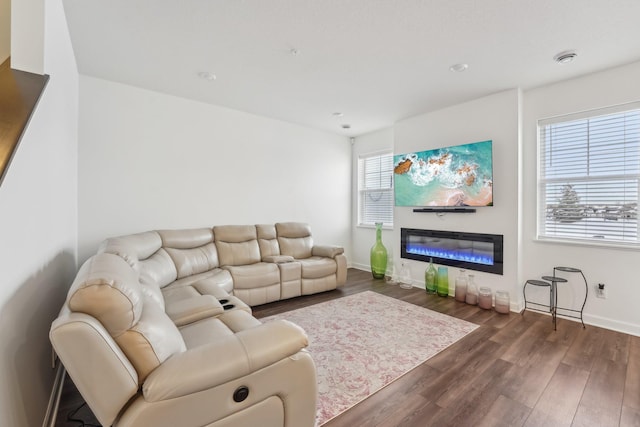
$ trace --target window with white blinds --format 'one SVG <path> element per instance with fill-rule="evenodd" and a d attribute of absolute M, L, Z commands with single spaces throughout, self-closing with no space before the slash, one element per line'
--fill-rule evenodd
<path fill-rule="evenodd" d="M 389 152 L 368 155 L 359 157 L 358 164 L 358 203 L 359 225 L 372 225 L 377 222 L 381 222 L 386 226 L 393 226 L 393 209 L 394 205 L 393 184 L 393 154 Z"/>
<path fill-rule="evenodd" d="M 640 185 L 640 102 L 539 121 L 538 228 L 538 238 L 569 240 L 580 242 L 630 245 L 640 246 L 638 227 L 638 204 Z"/>

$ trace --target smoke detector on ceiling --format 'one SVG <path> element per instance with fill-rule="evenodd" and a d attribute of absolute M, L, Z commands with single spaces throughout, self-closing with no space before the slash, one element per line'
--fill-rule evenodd
<path fill-rule="evenodd" d="M 217 79 L 217 77 L 214 73 L 207 71 L 202 71 L 197 73 L 198 77 L 205 80 L 209 81 L 213 81 Z"/>
<path fill-rule="evenodd" d="M 559 53 L 554 56 L 554 60 L 558 63 L 564 64 L 567 63 L 571 62 L 577 57 L 577 53 L 574 51 L 565 51 L 560 53 Z"/>
<path fill-rule="evenodd" d="M 468 69 L 468 64 L 464 63 L 460 63 L 449 66 L 449 70 L 452 72 L 459 73 L 464 71 Z"/>

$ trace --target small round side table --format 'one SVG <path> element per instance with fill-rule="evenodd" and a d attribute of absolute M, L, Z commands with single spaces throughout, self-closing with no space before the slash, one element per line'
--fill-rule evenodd
<path fill-rule="evenodd" d="M 552 322 L 554 325 L 554 331 L 556 323 L 555 306 L 555 283 L 542 280 L 531 279 L 526 281 L 523 290 L 523 294 L 525 306 L 521 314 L 524 315 L 524 312 L 528 309 L 541 312 L 547 312 L 551 314 L 552 318 Z M 549 305 L 547 305 L 527 300 L 526 293 L 527 285 L 531 285 L 541 287 L 548 287 L 550 290 L 550 296 Z M 543 307 L 547 309 L 546 311 L 536 307 Z"/>
<path fill-rule="evenodd" d="M 584 281 L 585 287 L 585 296 L 581 307 L 579 310 L 571 308 L 555 307 L 558 309 L 574 313 L 579 313 L 579 315 L 575 314 L 569 314 L 561 313 L 562 316 L 571 317 L 580 319 L 584 329 L 585 325 L 583 319 L 583 311 L 586 304 L 588 293 L 588 284 L 586 278 L 583 273 L 581 269 L 570 267 L 562 266 L 558 266 L 554 268 L 554 276 L 556 276 L 556 271 L 559 271 L 569 273 L 580 273 Z M 564 280 L 565 282 L 568 280 Z"/>
<path fill-rule="evenodd" d="M 562 283 L 567 282 L 567 279 L 555 276 L 555 271 L 553 276 L 542 276 L 542 279 L 547 281 L 551 283 L 551 290 L 553 302 L 553 311 L 552 316 L 553 318 L 554 330 L 557 330 L 557 283 Z"/>

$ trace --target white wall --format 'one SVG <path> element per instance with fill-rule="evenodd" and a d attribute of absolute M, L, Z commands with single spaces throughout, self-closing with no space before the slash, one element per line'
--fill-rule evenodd
<path fill-rule="evenodd" d="M 45 38 L 45 0 L 14 0 L 11 5 L 11 64 L 12 68 L 33 73 L 40 74 L 44 74 Z"/>
<path fill-rule="evenodd" d="M 11 0 L 0 0 L 0 65 L 10 56 L 11 46 Z"/>
<path fill-rule="evenodd" d="M 524 93 L 524 146 L 523 151 L 524 157 L 523 244 L 525 261 L 523 271 L 524 277 L 536 278 L 543 274 L 551 274 L 553 266 L 564 264 L 582 269 L 588 280 L 590 293 L 585 309 L 585 321 L 609 328 L 640 335 L 640 317 L 637 304 L 640 299 L 640 288 L 638 279 L 640 252 L 636 251 L 540 242 L 536 242 L 536 154 L 537 146 L 536 125 L 537 119 L 640 100 L 640 86 L 637 81 L 640 74 L 640 61 L 636 63 L 583 77 L 528 91 Z M 559 292 L 560 304 L 572 305 L 578 302 L 581 277 L 577 276 L 580 280 L 561 287 Z M 605 283 L 608 293 L 608 300 L 595 298 L 594 286 L 600 282 Z"/>
<path fill-rule="evenodd" d="M 475 214 L 458 214 L 448 213 L 442 216 L 432 213 L 414 213 L 411 207 L 395 207 L 394 212 L 393 248 L 396 265 L 400 265 L 400 228 L 414 228 L 500 234 L 504 236 L 504 275 L 499 275 L 474 271 L 468 272 L 475 275 L 476 286 L 488 286 L 493 290 L 506 290 L 510 293 L 513 310 L 518 308 L 519 295 L 517 263 L 518 259 L 518 160 L 520 140 L 519 124 L 520 90 L 513 89 L 441 110 L 410 118 L 397 123 L 395 127 L 395 154 L 401 154 L 487 140 L 493 140 L 494 207 L 478 208 Z M 428 263 L 402 259 L 409 264 L 414 285 L 424 287 L 424 271 Z M 456 268 L 449 268 L 450 293 L 453 293 L 453 283 L 458 274 Z"/>
<path fill-rule="evenodd" d="M 0 426 L 28 427 L 41 425 L 51 390 L 54 372 L 51 366 L 51 348 L 48 337 L 49 327 L 62 305 L 66 291 L 76 271 L 77 178 L 76 171 L 77 149 L 77 77 L 76 68 L 60 0 L 49 0 L 46 6 L 46 29 L 45 70 L 51 77 L 38 106 L 22 139 L 0 188 L 0 268 L 3 278 L 0 288 L 0 390 Z"/>
<path fill-rule="evenodd" d="M 281 221 L 302 221 L 310 223 L 317 243 L 336 244 L 350 248 L 351 148 L 348 138 L 287 123 L 89 77 L 82 76 L 80 80 L 79 213 L 79 250 L 81 261 L 94 253 L 101 240 L 112 236 L 161 228 L 176 228 L 236 224 L 271 223 Z"/>
<path fill-rule="evenodd" d="M 392 128 L 356 138 L 354 149 L 354 166 L 358 154 L 382 150 L 391 147 L 396 154 L 488 139 L 494 140 L 494 207 L 480 209 L 474 214 L 449 214 L 442 218 L 432 214 L 413 213 L 411 208 L 395 208 L 394 230 L 382 233 L 385 244 L 394 254 L 396 266 L 400 264 L 399 251 L 400 227 L 407 227 L 470 231 L 503 234 L 505 239 L 505 276 L 475 272 L 478 284 L 511 291 L 512 310 L 520 309 L 522 288 L 524 280 L 552 274 L 554 266 L 564 265 L 582 268 L 588 280 L 589 295 L 585 310 L 585 322 L 640 336 L 640 316 L 634 302 L 640 300 L 637 265 L 640 258 L 639 251 L 598 247 L 588 247 L 536 241 L 536 189 L 537 146 L 536 125 L 537 119 L 640 100 L 640 86 L 635 83 L 640 70 L 640 62 L 628 65 L 520 93 L 512 90 L 399 122 Z M 369 249 L 374 240 L 374 230 L 353 227 L 353 266 L 369 269 Z M 570 281 L 559 290 L 559 304 L 579 309 L 584 285 L 580 275 L 565 275 Z M 423 286 L 424 263 L 409 261 L 414 285 Z M 595 298 L 594 285 L 605 282 L 608 292 L 608 299 Z M 534 290 L 531 297 L 544 300 L 547 294 L 539 293 Z M 354 197 L 358 188 L 354 171 Z M 353 224 L 357 224 L 355 199 Z M 456 272 L 450 270 L 450 279 L 454 279 Z"/>
<path fill-rule="evenodd" d="M 394 132 L 393 128 L 387 128 L 382 130 L 359 136 L 354 141 L 352 148 L 352 192 L 353 196 L 352 201 L 352 242 L 353 248 L 351 262 L 351 266 L 364 270 L 370 270 L 370 251 L 375 242 L 375 227 L 371 226 L 358 226 L 358 160 L 359 156 L 388 151 L 393 151 L 394 145 Z M 388 252 L 388 261 L 387 268 L 388 274 L 393 274 L 393 265 L 394 257 L 392 241 L 394 237 L 393 228 L 385 227 L 382 232 L 382 240 Z"/>

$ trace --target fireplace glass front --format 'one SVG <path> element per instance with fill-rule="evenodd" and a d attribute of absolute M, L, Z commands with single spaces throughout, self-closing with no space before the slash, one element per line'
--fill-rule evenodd
<path fill-rule="evenodd" d="M 431 259 L 437 264 L 498 274 L 503 274 L 503 236 L 501 235 L 433 230 L 413 229 L 401 228 L 401 257 L 421 261 L 427 262 Z"/>

